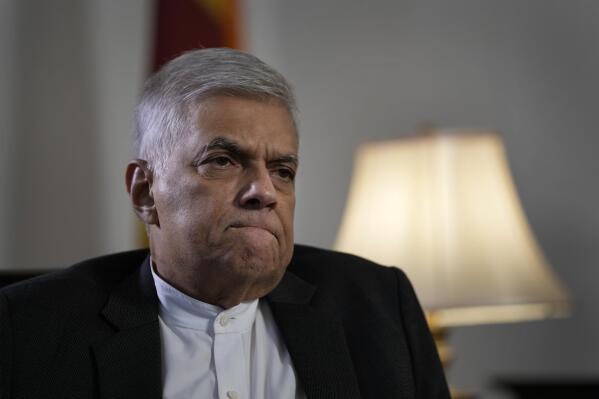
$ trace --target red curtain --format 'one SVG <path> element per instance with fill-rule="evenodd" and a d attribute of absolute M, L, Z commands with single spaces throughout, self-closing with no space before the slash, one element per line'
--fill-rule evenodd
<path fill-rule="evenodd" d="M 156 71 L 162 65 L 185 51 L 198 48 L 217 47 L 224 47 L 239 48 L 238 19 L 238 8 L 237 0 L 157 0 L 155 42 L 155 49 L 152 70 Z"/>

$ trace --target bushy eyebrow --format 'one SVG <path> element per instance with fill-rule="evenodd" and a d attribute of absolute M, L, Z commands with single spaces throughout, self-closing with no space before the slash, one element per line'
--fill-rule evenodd
<path fill-rule="evenodd" d="M 217 149 L 222 149 L 237 155 L 240 156 L 247 155 L 247 152 L 242 149 L 237 143 L 228 139 L 221 137 L 217 137 L 210 141 L 204 148 L 202 153 L 212 150 Z"/>
<path fill-rule="evenodd" d="M 235 142 L 230 140 L 223 137 L 216 137 L 207 144 L 202 147 L 194 158 L 194 163 L 199 163 L 199 162 L 207 152 L 215 149 L 219 149 L 224 150 L 231 153 L 240 158 L 249 155 Z"/>
<path fill-rule="evenodd" d="M 208 152 L 212 150 L 219 149 L 224 150 L 234 155 L 240 159 L 245 160 L 251 158 L 250 152 L 244 149 L 236 142 L 227 138 L 219 136 L 211 140 L 209 143 L 202 147 L 195 159 L 197 162 Z M 268 161 L 269 164 L 278 163 L 289 163 L 297 167 L 299 163 L 298 158 L 296 154 L 284 154 Z"/>
<path fill-rule="evenodd" d="M 273 164 L 274 163 L 281 164 L 286 163 L 293 164 L 297 169 L 299 162 L 297 155 L 293 154 L 288 154 L 286 155 L 281 156 L 269 161 L 269 163 Z"/>

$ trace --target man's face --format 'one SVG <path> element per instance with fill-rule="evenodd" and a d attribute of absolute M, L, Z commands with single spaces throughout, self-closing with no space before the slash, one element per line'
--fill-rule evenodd
<path fill-rule="evenodd" d="M 197 131 L 189 134 L 170 156 L 163 171 L 154 176 L 152 190 L 159 224 L 150 228 L 150 240 L 152 255 L 159 273 L 180 289 L 200 299 L 226 305 L 234 305 L 237 300 L 248 300 L 265 295 L 277 284 L 290 260 L 293 252 L 293 221 L 295 202 L 294 178 L 296 173 L 298 144 L 295 128 L 289 112 L 276 100 L 267 101 L 229 96 L 213 96 L 201 102 L 197 115 Z M 225 298 L 232 295 L 238 298 L 230 300 Z"/>

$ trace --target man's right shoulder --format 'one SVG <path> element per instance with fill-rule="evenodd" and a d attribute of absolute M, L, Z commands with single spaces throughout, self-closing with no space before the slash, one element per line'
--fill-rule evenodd
<path fill-rule="evenodd" d="M 96 343 L 104 342 L 114 334 L 116 328 L 102 312 L 110 303 L 113 292 L 123 292 L 123 286 L 139 273 L 147 255 L 147 250 L 108 255 L 83 261 L 65 269 L 48 273 L 4 287 L 0 291 L 0 398 L 9 397 L 11 390 L 16 397 L 92 397 L 91 393 L 77 394 L 78 390 L 85 392 L 93 386 L 94 364 L 91 360 L 91 347 Z M 63 390 L 67 393 L 58 395 Z"/>
<path fill-rule="evenodd" d="M 110 292 L 112 288 L 138 268 L 148 255 L 148 249 L 142 249 L 106 255 L 81 261 L 65 269 L 43 273 L 35 277 L 15 283 L 0 289 L 1 294 L 14 303 L 28 303 L 35 302 L 48 304 L 64 299 L 71 298 L 75 295 L 98 294 Z"/>

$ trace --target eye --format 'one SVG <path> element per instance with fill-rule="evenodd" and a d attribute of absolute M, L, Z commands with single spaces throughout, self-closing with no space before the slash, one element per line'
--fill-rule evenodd
<path fill-rule="evenodd" d="M 290 181 L 294 181 L 295 177 L 295 171 L 292 170 L 288 168 L 277 168 L 276 171 L 275 171 L 278 177 L 284 180 Z"/>
<path fill-rule="evenodd" d="M 233 162 L 230 157 L 225 156 L 222 155 L 211 158 L 207 162 L 213 164 L 219 167 L 225 167 L 229 166 L 233 164 Z"/>

